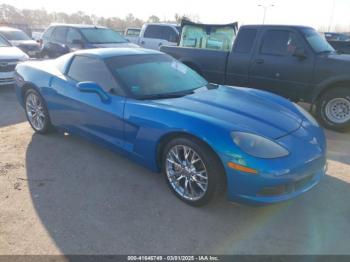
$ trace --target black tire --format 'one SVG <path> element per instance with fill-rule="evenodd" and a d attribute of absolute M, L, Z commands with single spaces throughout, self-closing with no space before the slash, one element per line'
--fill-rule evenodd
<path fill-rule="evenodd" d="M 344 122 L 338 122 L 334 121 L 328 116 L 329 114 L 330 102 L 334 101 L 334 99 L 345 99 L 344 110 L 350 110 L 348 106 L 350 102 L 350 88 L 335 88 L 337 89 L 332 89 L 323 94 L 318 100 L 316 104 L 316 114 L 318 119 L 323 126 L 329 129 L 342 132 L 346 131 L 350 129 L 350 119 Z"/>
<path fill-rule="evenodd" d="M 163 150 L 162 155 L 162 171 L 165 178 L 169 187 L 176 196 L 183 201 L 188 204 L 192 206 L 203 206 L 209 203 L 214 197 L 219 195 L 225 192 L 225 174 L 219 159 L 207 145 L 200 141 L 194 138 L 188 137 L 179 137 L 174 139 L 167 143 Z M 204 195 L 200 199 L 196 200 L 189 200 L 185 198 L 175 190 L 171 184 L 170 180 L 168 179 L 166 166 L 167 162 L 167 156 L 170 150 L 176 146 L 184 146 L 182 145 L 192 148 L 198 155 L 201 159 L 204 164 L 207 171 L 207 189 Z"/>
<path fill-rule="evenodd" d="M 48 133 L 53 130 L 46 104 L 43 98 L 42 97 L 35 89 L 30 88 L 25 92 L 24 101 L 24 106 L 26 117 L 29 123 L 35 132 L 40 134 L 44 134 Z M 30 95 L 35 95 L 39 100 L 42 106 L 42 111 L 44 116 L 43 121 L 43 127 L 39 129 L 34 125 L 30 119 L 28 112 L 27 101 Z"/>

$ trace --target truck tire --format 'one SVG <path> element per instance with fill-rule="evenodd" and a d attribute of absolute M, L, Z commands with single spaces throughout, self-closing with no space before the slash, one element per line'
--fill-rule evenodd
<path fill-rule="evenodd" d="M 316 111 L 317 117 L 323 126 L 329 129 L 342 132 L 346 131 L 350 129 L 350 88 L 335 88 L 337 89 L 332 89 L 324 93 L 318 100 L 316 104 Z"/>

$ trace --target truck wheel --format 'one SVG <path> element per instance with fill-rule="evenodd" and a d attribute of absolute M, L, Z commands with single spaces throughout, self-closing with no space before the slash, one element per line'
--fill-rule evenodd
<path fill-rule="evenodd" d="M 321 123 L 327 128 L 338 131 L 347 131 L 350 127 L 350 89 L 346 88 L 336 88 L 338 89 L 333 89 L 327 92 L 321 96 L 317 102 L 316 114 Z"/>

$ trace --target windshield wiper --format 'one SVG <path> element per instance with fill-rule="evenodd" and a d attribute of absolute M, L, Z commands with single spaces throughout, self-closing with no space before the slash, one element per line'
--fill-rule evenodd
<path fill-rule="evenodd" d="M 191 91 L 187 91 L 185 92 L 168 93 L 162 94 L 146 95 L 138 97 L 138 99 L 144 100 L 151 99 L 149 100 L 158 99 L 175 98 L 177 98 L 192 94 L 195 92 Z"/>

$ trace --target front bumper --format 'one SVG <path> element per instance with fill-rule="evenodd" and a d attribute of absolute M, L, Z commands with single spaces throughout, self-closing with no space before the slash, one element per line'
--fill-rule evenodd
<path fill-rule="evenodd" d="M 277 140 L 282 145 L 290 150 L 290 155 L 286 157 L 277 159 L 258 159 L 249 157 L 248 166 L 258 170 L 259 174 L 250 174 L 242 172 L 229 168 L 226 163 L 225 168 L 227 177 L 228 195 L 229 200 L 254 204 L 271 204 L 291 199 L 300 195 L 306 192 L 317 185 L 326 172 L 326 142 L 323 129 L 304 123 L 297 131 Z M 220 157 L 224 163 L 233 162 L 237 162 L 237 158 L 232 158 L 232 155 L 225 155 Z"/>

